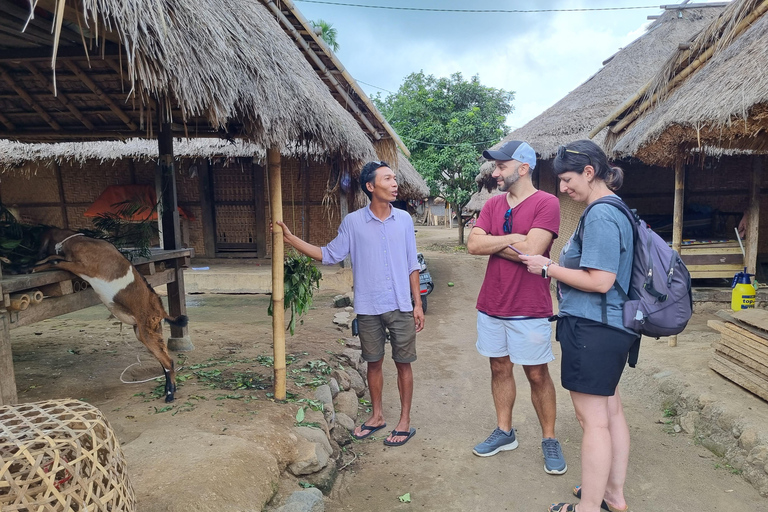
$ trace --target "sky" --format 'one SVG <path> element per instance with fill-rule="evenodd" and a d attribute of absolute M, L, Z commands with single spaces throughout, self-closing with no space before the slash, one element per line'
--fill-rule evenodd
<path fill-rule="evenodd" d="M 426 12 L 367 8 L 294 0 L 295 4 L 308 20 L 324 19 L 337 29 L 340 48 L 336 56 L 369 96 L 396 91 L 407 74 L 420 71 L 440 77 L 459 72 L 466 78 L 479 74 L 481 84 L 515 92 L 514 111 L 506 120 L 511 129 L 520 127 L 544 111 L 599 70 L 605 60 L 644 33 L 649 22 L 647 16 L 660 14 L 663 2 L 646 0 L 326 0 L 330 2 L 375 6 L 404 7 L 431 9 L 492 9 L 515 10 L 644 7 L 639 9 L 573 12 L 503 13 L 470 13 Z M 681 0 L 667 0 L 671 5 Z"/>

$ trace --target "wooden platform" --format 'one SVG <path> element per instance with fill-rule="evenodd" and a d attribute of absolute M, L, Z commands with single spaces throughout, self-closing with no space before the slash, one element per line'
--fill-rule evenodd
<path fill-rule="evenodd" d="M 83 280 L 66 271 L 55 270 L 32 274 L 4 276 L 0 275 L 0 347 L 0 405 L 16 403 L 17 398 L 10 338 L 10 330 L 102 303 L 97 295 Z M 154 249 L 150 258 L 137 258 L 132 262 L 152 287 L 168 284 L 180 285 L 173 295 L 169 293 L 169 300 L 178 300 L 179 304 L 171 305 L 171 309 L 185 311 L 183 279 L 182 269 L 188 266 L 189 260 L 193 253 L 192 249 L 166 250 Z M 40 290 L 45 298 L 39 304 L 31 304 L 23 310 L 12 310 L 11 305 L 11 298 L 34 290 Z"/>
<path fill-rule="evenodd" d="M 709 366 L 718 373 L 765 400 L 768 400 L 768 311 L 759 309 L 750 309 L 733 313 L 723 312 L 717 314 L 726 321 L 710 320 L 707 325 L 720 333 L 720 339 L 712 343 L 715 351 Z"/>
<path fill-rule="evenodd" d="M 681 247 L 681 258 L 688 268 L 692 278 L 696 279 L 703 278 L 723 278 L 732 279 L 734 275 L 744 269 L 744 259 L 738 241 L 718 242 L 708 243 L 704 242 L 685 244 Z"/>

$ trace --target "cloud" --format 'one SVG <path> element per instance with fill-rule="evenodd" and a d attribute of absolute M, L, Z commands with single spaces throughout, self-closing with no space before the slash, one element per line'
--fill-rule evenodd
<path fill-rule="evenodd" d="M 513 128 L 521 126 L 556 102 L 599 70 L 603 61 L 643 33 L 647 24 L 646 15 L 660 13 L 657 7 L 645 10 L 508 14 L 470 14 L 426 13 L 326 6 L 298 1 L 297 5 L 308 19 L 322 18 L 332 23 L 337 30 L 341 47 L 338 57 L 355 79 L 392 91 L 396 90 L 408 74 L 421 70 L 437 76 L 447 76 L 458 71 L 466 77 L 479 74 L 482 84 L 515 92 L 514 111 L 507 121 Z M 477 9 L 538 9 L 629 6 L 653 3 L 634 0 L 549 0 L 518 2 L 499 2 L 495 0 L 476 0 L 471 3 L 460 0 L 357 0 L 373 5 L 390 5 L 466 9 L 470 7 Z M 370 96 L 379 89 L 361 84 Z"/>

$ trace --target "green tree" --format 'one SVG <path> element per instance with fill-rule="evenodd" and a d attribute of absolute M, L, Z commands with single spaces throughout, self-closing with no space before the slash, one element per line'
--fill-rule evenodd
<path fill-rule="evenodd" d="M 501 139 L 510 130 L 505 124 L 506 117 L 513 109 L 514 93 L 482 85 L 477 74 L 466 81 L 459 72 L 445 78 L 437 78 L 432 75 L 425 75 L 422 71 L 407 76 L 397 92 L 382 99 L 381 95 L 374 96 L 373 101 L 408 147 L 411 153 L 411 161 L 430 186 L 432 195 L 444 198 L 457 211 L 458 223 L 458 243 L 464 245 L 464 222 L 460 213 L 478 187 L 475 180 L 483 150 Z"/>
<path fill-rule="evenodd" d="M 335 53 L 337 53 L 340 47 L 337 40 L 337 29 L 333 28 L 333 24 L 321 19 L 310 21 L 310 22 L 315 29 L 320 31 L 320 36 L 323 40 L 330 48 Z"/>

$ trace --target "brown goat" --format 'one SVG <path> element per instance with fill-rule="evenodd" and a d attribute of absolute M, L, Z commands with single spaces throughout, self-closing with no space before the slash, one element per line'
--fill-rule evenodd
<path fill-rule="evenodd" d="M 122 322 L 133 326 L 136 337 L 145 345 L 161 364 L 166 377 L 165 388 L 165 402 L 173 402 L 176 389 L 174 363 L 167 350 L 162 333 L 162 320 L 177 326 L 187 326 L 188 318 L 184 315 L 174 318 L 168 316 L 159 297 L 133 265 L 109 242 L 88 237 L 74 231 L 52 228 L 44 233 L 39 257 L 50 255 L 37 263 L 33 272 L 55 269 L 68 271 L 87 281 L 113 315 Z"/>

